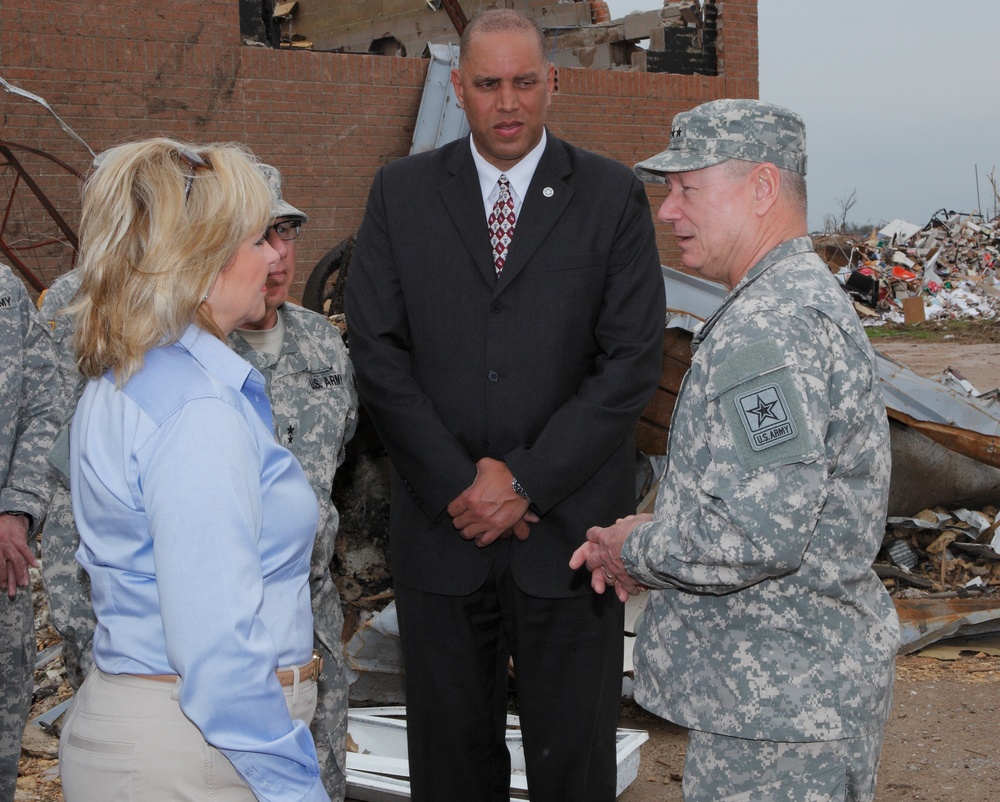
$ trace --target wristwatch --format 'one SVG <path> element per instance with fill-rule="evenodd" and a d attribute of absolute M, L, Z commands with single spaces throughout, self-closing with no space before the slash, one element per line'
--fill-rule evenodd
<path fill-rule="evenodd" d="M 512 488 L 515 493 L 524 499 L 530 504 L 531 500 L 530 496 L 518 480 L 517 478 L 513 478 L 512 483 Z"/>

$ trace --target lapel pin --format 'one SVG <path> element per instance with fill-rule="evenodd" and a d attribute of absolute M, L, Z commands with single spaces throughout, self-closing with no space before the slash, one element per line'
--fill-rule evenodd
<path fill-rule="evenodd" d="M 547 198 L 551 198 L 554 194 L 554 190 L 550 187 L 545 187 L 542 191 L 543 196 Z"/>

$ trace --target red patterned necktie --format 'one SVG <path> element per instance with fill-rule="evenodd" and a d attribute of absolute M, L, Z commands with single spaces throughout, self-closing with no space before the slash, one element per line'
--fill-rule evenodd
<path fill-rule="evenodd" d="M 509 180 L 503 173 L 498 180 L 499 194 L 488 220 L 495 268 L 498 278 L 504 266 L 516 221 L 513 201 L 511 196 Z"/>

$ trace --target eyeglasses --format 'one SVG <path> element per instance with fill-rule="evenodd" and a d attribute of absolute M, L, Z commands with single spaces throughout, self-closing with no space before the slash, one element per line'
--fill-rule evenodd
<path fill-rule="evenodd" d="M 268 232 L 273 231 L 281 240 L 288 241 L 293 240 L 299 235 L 301 228 L 301 220 L 292 219 L 278 222 L 267 229 Z"/>
<path fill-rule="evenodd" d="M 190 166 L 190 172 L 186 177 L 184 191 L 185 204 L 187 203 L 192 187 L 194 178 L 198 169 L 203 168 L 209 170 L 213 169 L 211 164 L 204 158 L 198 154 L 186 149 L 178 149 L 178 155 Z"/>

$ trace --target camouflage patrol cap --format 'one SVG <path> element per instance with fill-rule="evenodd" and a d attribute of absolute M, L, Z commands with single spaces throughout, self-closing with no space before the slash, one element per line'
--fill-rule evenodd
<path fill-rule="evenodd" d="M 643 182 L 664 183 L 664 173 L 689 171 L 709 167 L 730 159 L 738 159 L 758 163 L 769 162 L 802 175 L 806 174 L 805 127 L 800 116 L 780 106 L 753 99 L 724 99 L 707 102 L 675 116 L 672 124 L 668 149 L 633 166 L 634 172 Z"/>
<path fill-rule="evenodd" d="M 304 213 L 291 205 L 282 198 L 281 185 L 281 176 L 277 168 L 267 164 L 257 164 L 258 168 L 268 184 L 272 195 L 272 201 L 271 214 L 272 218 L 285 217 L 295 217 L 300 219 L 304 222 L 308 222 L 308 216 Z"/>

